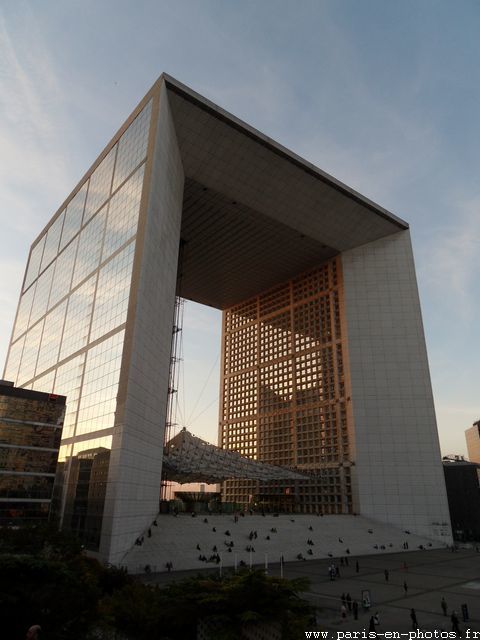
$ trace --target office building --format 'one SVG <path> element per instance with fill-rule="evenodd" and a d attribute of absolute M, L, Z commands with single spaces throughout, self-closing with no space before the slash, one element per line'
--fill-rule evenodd
<path fill-rule="evenodd" d="M 476 463 L 480 463 L 480 420 L 475 422 L 474 422 L 472 426 L 465 431 L 465 435 L 466 441 L 469 460 Z"/>
<path fill-rule="evenodd" d="M 453 536 L 456 541 L 480 541 L 480 464 L 466 461 L 460 456 L 450 456 L 443 459 L 443 463 Z"/>
<path fill-rule="evenodd" d="M 46 522 L 50 516 L 53 493 L 53 488 L 65 410 L 65 397 L 14 387 L 13 383 L 2 380 L 0 384 L 0 525 L 15 525 Z"/>
<path fill-rule="evenodd" d="M 302 498 L 302 509 L 360 513 L 441 540 L 450 539 L 449 517 L 408 224 L 291 152 L 167 75 L 162 75 L 60 207 L 31 247 L 4 375 L 20 386 L 69 396 L 60 456 L 61 513 L 64 526 L 73 526 L 104 559 L 118 563 L 158 511 L 175 295 L 224 310 L 220 442 L 223 446 L 274 464 L 292 464 L 317 474 Z M 107 484 L 97 486 L 95 516 L 89 519 L 86 486 L 78 493 L 78 477 L 91 478 L 90 459 L 100 454 Z M 282 496 L 288 496 L 292 487 L 278 485 Z M 273 488 L 264 499 L 274 502 Z"/>

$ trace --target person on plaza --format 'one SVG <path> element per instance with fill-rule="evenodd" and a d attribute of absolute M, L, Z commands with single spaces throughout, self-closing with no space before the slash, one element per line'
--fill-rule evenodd
<path fill-rule="evenodd" d="M 379 620 L 379 614 L 380 613 L 376 612 L 373 617 L 374 621 L 375 628 L 376 627 L 378 627 L 380 623 Z"/>
<path fill-rule="evenodd" d="M 32 625 L 28 630 L 26 636 L 26 640 L 39 640 L 39 635 L 38 635 L 41 630 L 41 626 L 39 625 Z"/>
<path fill-rule="evenodd" d="M 444 597 L 442 597 L 441 602 L 441 606 L 443 613 L 444 617 L 445 616 L 447 615 L 447 611 L 448 607 L 447 608 L 447 603 Z"/>
<path fill-rule="evenodd" d="M 385 581 L 388 582 L 389 580 L 389 572 L 386 568 L 384 571 Z"/>
<path fill-rule="evenodd" d="M 356 573 L 359 573 L 359 563 L 357 559 L 356 564 Z"/>
<path fill-rule="evenodd" d="M 359 606 L 357 600 L 354 600 L 352 604 L 352 608 L 353 612 L 354 620 L 358 620 L 358 612 Z"/>
<path fill-rule="evenodd" d="M 417 630 L 419 628 L 417 618 L 416 613 L 414 608 L 412 608 L 410 612 L 410 616 L 412 624 L 412 628 L 413 630 Z"/>
<path fill-rule="evenodd" d="M 347 613 L 347 610 L 344 604 L 342 604 L 341 607 L 341 614 L 342 622 L 345 622 Z"/>
<path fill-rule="evenodd" d="M 369 632 L 371 631 L 375 632 L 375 625 L 374 616 L 371 616 L 370 620 L 369 621 Z"/>
<path fill-rule="evenodd" d="M 408 586 L 405 580 L 403 584 L 404 593 L 405 597 L 408 593 Z"/>
<path fill-rule="evenodd" d="M 335 566 L 335 577 L 340 578 L 340 571 L 338 566 L 339 565 Z"/>
<path fill-rule="evenodd" d="M 451 615 L 452 631 L 458 634 L 459 635 L 461 634 L 459 626 L 459 619 L 456 611 L 454 610 Z"/>
<path fill-rule="evenodd" d="M 346 596 L 346 605 L 350 613 L 352 610 L 352 599 L 350 593 L 347 593 Z"/>
<path fill-rule="evenodd" d="M 341 600 L 342 604 L 346 606 L 346 596 L 345 592 L 342 592 L 341 596 Z"/>

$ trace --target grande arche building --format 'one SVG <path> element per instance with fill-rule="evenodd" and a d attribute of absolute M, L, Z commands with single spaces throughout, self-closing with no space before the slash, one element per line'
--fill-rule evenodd
<path fill-rule="evenodd" d="M 102 558 L 117 563 L 158 513 L 175 295 L 223 310 L 219 445 L 256 459 L 309 472 L 310 480 L 259 485 L 243 480 L 228 481 L 224 487 L 225 499 L 246 502 L 253 497 L 273 508 L 295 508 L 306 513 L 358 513 L 441 541 L 449 541 L 450 525 L 421 314 L 408 224 L 165 74 L 160 77 L 32 244 L 3 377 L 19 386 L 68 396 L 59 461 L 57 507 L 64 526 L 75 529 Z"/>

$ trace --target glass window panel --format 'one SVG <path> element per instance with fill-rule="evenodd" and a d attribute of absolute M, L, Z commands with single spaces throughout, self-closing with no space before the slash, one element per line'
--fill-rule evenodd
<path fill-rule="evenodd" d="M 64 301 L 46 316 L 43 334 L 38 358 L 36 374 L 38 375 L 47 369 L 57 364 L 64 321 L 67 304 L 67 301 Z"/>
<path fill-rule="evenodd" d="M 63 211 L 48 230 L 40 270 L 41 272 L 57 255 L 64 219 L 65 211 Z"/>
<path fill-rule="evenodd" d="M 111 199 L 109 207 L 102 260 L 104 260 L 136 233 L 137 229 L 141 195 L 142 191 L 144 172 L 144 164 L 135 173 Z"/>
<path fill-rule="evenodd" d="M 74 287 L 86 277 L 90 273 L 97 268 L 99 264 L 106 216 L 107 206 L 105 206 L 84 228 L 80 234 L 79 245 L 76 261 L 72 286 Z"/>
<path fill-rule="evenodd" d="M 86 194 L 87 192 L 88 182 L 87 180 L 66 207 L 65 218 L 60 245 L 60 250 L 62 250 L 80 229 L 82 222 Z"/>
<path fill-rule="evenodd" d="M 65 395 L 67 399 L 62 438 L 73 437 L 75 427 L 77 411 L 84 365 L 85 359 L 85 354 L 82 354 L 72 359 L 59 367 L 58 366 L 54 389 L 54 392 L 59 395 Z"/>
<path fill-rule="evenodd" d="M 35 284 L 27 290 L 20 298 L 19 307 L 16 320 L 15 327 L 13 334 L 13 339 L 16 339 L 20 335 L 25 332 L 28 326 L 31 312 L 32 304 L 35 293 L 36 284 Z"/>
<path fill-rule="evenodd" d="M 60 443 L 61 429 L 55 428 L 51 426 L 44 426 L 13 423 L 0 420 L 0 444 L 8 444 L 20 446 L 25 446 L 49 448 L 58 448 Z"/>
<path fill-rule="evenodd" d="M 49 373 L 36 379 L 33 384 L 32 387 L 33 390 L 42 392 L 47 393 L 52 393 L 54 384 L 55 375 L 56 371 L 54 370 Z M 37 371 L 40 369 L 37 365 Z"/>
<path fill-rule="evenodd" d="M 112 436 L 105 436 L 101 438 L 95 438 L 76 443 L 73 446 L 73 455 L 76 455 L 82 452 L 100 448 L 107 449 L 111 449 L 112 443 Z"/>
<path fill-rule="evenodd" d="M 0 497 L 5 498 L 14 498 L 51 499 L 53 484 L 53 477 L 39 476 L 5 475 L 0 475 Z"/>
<path fill-rule="evenodd" d="M 78 416 L 76 435 L 94 432 L 103 429 L 110 428 L 114 426 L 117 393 L 123 346 L 124 331 L 121 331 L 88 351 L 81 399 Z"/>
<path fill-rule="evenodd" d="M 132 242 L 100 270 L 97 288 L 90 341 L 95 340 L 125 322 L 127 313 L 135 243 Z"/>
<path fill-rule="evenodd" d="M 13 344 L 11 345 L 5 370 L 5 379 L 12 381 L 16 384 L 18 373 L 19 367 L 25 340 L 25 334 Z"/>
<path fill-rule="evenodd" d="M 46 313 L 54 270 L 54 264 L 51 264 L 42 274 L 38 279 L 36 287 L 35 295 L 29 322 L 29 326 L 31 326 Z"/>
<path fill-rule="evenodd" d="M 40 322 L 27 332 L 18 377 L 18 381 L 19 385 L 23 385 L 32 378 L 34 377 L 38 351 L 42 333 L 44 320 L 40 321 Z"/>
<path fill-rule="evenodd" d="M 24 285 L 24 291 L 29 287 L 31 283 L 35 280 L 38 275 L 40 265 L 42 258 L 44 246 L 46 238 L 46 233 L 40 240 L 31 251 L 30 257 L 27 269 Z"/>
<path fill-rule="evenodd" d="M 10 471 L 32 473 L 55 473 L 57 457 L 57 451 L 53 452 L 49 452 L 45 451 L 28 449 L 17 447 L 13 448 L 0 446 L 0 469 Z"/>
<path fill-rule="evenodd" d="M 78 242 L 78 236 L 58 257 L 56 261 L 51 292 L 49 302 L 49 308 L 51 308 L 60 300 L 69 293 L 71 284 L 76 253 Z"/>
<path fill-rule="evenodd" d="M 115 169 L 115 174 L 113 186 L 114 191 L 146 157 L 150 124 L 152 101 L 150 101 L 125 132 L 118 143 L 118 151 Z"/>
<path fill-rule="evenodd" d="M 109 198 L 111 191 L 111 186 L 114 162 L 117 145 L 115 145 L 93 173 L 90 180 L 84 217 L 84 223 L 88 221 L 93 215 L 105 202 Z"/>
<path fill-rule="evenodd" d="M 60 361 L 86 345 L 87 341 L 93 303 L 93 297 L 95 285 L 96 274 L 89 279 L 75 291 L 71 293 L 68 303 L 68 307 L 60 356 Z"/>

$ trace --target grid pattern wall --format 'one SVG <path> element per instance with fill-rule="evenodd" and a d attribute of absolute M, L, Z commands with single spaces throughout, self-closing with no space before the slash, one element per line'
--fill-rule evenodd
<path fill-rule="evenodd" d="M 96 480 L 105 475 L 105 450 L 109 451 L 114 422 L 125 325 L 127 314 L 138 220 L 143 184 L 151 109 L 151 101 L 137 117 L 51 224 L 31 251 L 4 376 L 20 386 L 67 395 L 67 405 L 60 457 L 61 472 L 56 490 L 56 507 L 64 511 L 67 496 L 77 495 L 70 473 L 76 470 L 82 479 L 79 495 L 68 502 L 70 511 L 90 510 L 80 499 L 80 493 L 89 490 L 85 481 L 86 467 L 94 468 Z M 87 531 L 89 519 L 71 514 L 63 522 L 75 525 L 76 530 L 93 549 L 99 543 L 99 520 L 95 520 L 94 533 Z M 100 450 L 102 474 L 97 473 L 99 467 L 93 463 L 87 452 L 93 449 Z M 82 454 L 82 463 L 71 461 Z M 94 493 L 98 497 L 100 490 L 97 483 Z M 98 499 L 94 504 L 98 516 Z"/>
<path fill-rule="evenodd" d="M 222 446 L 237 451 L 243 455 L 278 465 L 295 467 L 312 473 L 312 480 L 261 485 L 243 481 L 227 481 L 224 488 L 225 500 L 249 505 L 254 500 L 264 508 L 288 511 L 298 509 L 305 512 L 343 513 L 352 511 L 352 494 L 350 478 L 350 457 L 343 364 L 343 340 L 341 332 L 340 265 L 337 257 L 313 270 L 224 312 L 224 326 L 221 421 Z"/>
<path fill-rule="evenodd" d="M 46 520 L 49 512 L 61 435 L 64 406 L 53 399 L 45 400 L 3 395 L 0 390 L 0 525 L 7 525 Z"/>

